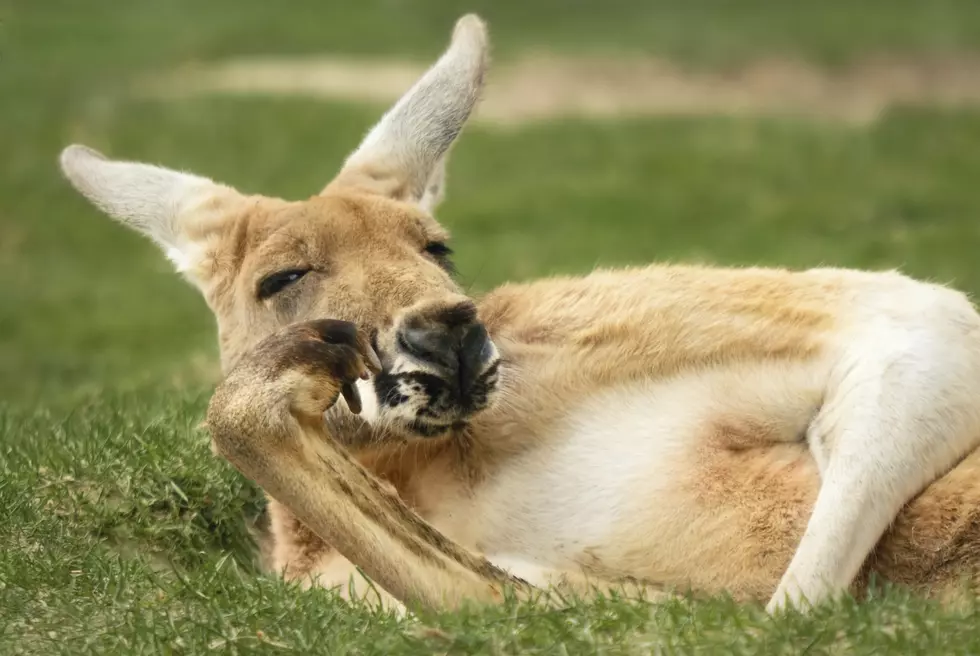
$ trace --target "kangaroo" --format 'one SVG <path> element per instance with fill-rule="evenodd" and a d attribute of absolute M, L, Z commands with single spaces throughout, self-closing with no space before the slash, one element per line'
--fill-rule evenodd
<path fill-rule="evenodd" d="M 767 610 L 802 609 L 863 588 L 872 574 L 932 594 L 951 589 L 961 576 L 974 583 L 980 570 L 980 455 L 980 316 L 964 293 L 899 274 L 826 268 L 802 271 L 657 265 L 505 285 L 473 300 L 455 283 L 448 234 L 432 215 L 444 193 L 446 156 L 480 96 L 488 66 L 488 35 L 480 17 L 461 17 L 446 52 L 378 122 L 321 193 L 299 202 L 246 194 L 206 178 L 149 164 L 112 160 L 80 144 L 66 147 L 59 161 L 68 180 L 100 210 L 154 240 L 188 281 L 199 289 L 216 317 L 223 374 L 205 418 L 215 451 L 268 494 L 273 568 L 289 579 L 338 589 L 347 598 L 381 595 L 383 602 L 415 608 L 450 608 L 561 587 L 578 590 L 633 581 L 652 592 L 684 589 L 768 601 Z"/>

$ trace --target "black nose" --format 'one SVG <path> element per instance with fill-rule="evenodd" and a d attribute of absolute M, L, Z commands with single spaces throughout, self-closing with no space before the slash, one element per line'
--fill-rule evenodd
<path fill-rule="evenodd" d="M 425 363 L 440 369 L 444 374 L 458 378 L 461 391 L 465 392 L 472 384 L 491 355 L 492 349 L 487 331 L 481 323 L 470 323 L 465 325 L 418 328 L 405 328 L 398 333 L 399 346 L 409 355 Z"/>

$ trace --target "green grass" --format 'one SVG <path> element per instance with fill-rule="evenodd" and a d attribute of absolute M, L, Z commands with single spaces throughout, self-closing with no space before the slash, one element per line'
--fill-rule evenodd
<path fill-rule="evenodd" d="M 61 146 L 79 140 L 121 157 L 146 159 L 202 172 L 249 190 L 300 198 L 321 187 L 380 110 L 297 101 L 215 99 L 160 103 L 132 100 L 124 91 L 134 75 L 198 60 L 253 53 L 334 51 L 431 57 L 443 46 L 454 17 L 475 8 L 490 17 L 500 58 L 530 48 L 643 50 L 714 68 L 757 55 L 792 55 L 834 63 L 882 50 L 911 54 L 980 49 L 980 5 L 972 1 L 682 2 L 534 2 L 327 2 L 25 0 L 0 8 L 0 521 L 0 653 L 195 653 L 208 649 L 352 653 L 563 653 L 607 653 L 689 652 L 751 653 L 976 653 L 980 648 L 975 609 L 943 610 L 895 590 L 861 607 L 845 602 L 804 617 L 768 620 L 757 606 L 737 606 L 723 599 L 652 606 L 621 599 L 575 602 L 557 612 L 526 604 L 404 621 L 344 605 L 322 591 L 303 592 L 256 574 L 246 523 L 262 503 L 258 491 L 210 453 L 206 435 L 197 428 L 217 372 L 213 321 L 196 293 L 174 275 L 155 248 L 91 210 L 58 176 L 55 160 Z M 440 215 L 454 233 L 465 284 L 478 291 L 507 280 L 659 259 L 740 263 L 892 267 L 980 292 L 979 112 L 899 109 L 868 128 L 787 120 L 702 118 L 563 123 L 493 132 L 467 130 L 450 167 L 450 196 Z"/>

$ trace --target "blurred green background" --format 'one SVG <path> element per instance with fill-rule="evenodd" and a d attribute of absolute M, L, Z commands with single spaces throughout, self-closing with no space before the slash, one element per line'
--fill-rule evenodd
<path fill-rule="evenodd" d="M 60 177 L 55 160 L 61 146 L 80 140 L 119 158 L 143 159 L 202 173 L 252 191 L 298 198 L 316 192 L 384 107 L 342 105 L 297 98 L 211 96 L 158 101 L 142 99 L 131 91 L 140 77 L 244 55 L 349 54 L 367 57 L 398 56 L 424 64 L 440 53 L 457 16 L 476 10 L 490 21 L 496 61 L 514 60 L 531 51 L 656 55 L 699 69 L 728 71 L 759 58 L 796 58 L 838 69 L 880 52 L 927 58 L 968 53 L 980 42 L 980 3 L 964 0 L 867 2 L 683 1 L 384 2 L 135 0 L 25 1 L 7 7 L 0 29 L 0 144 L 0 398 L 41 404 L 82 390 L 212 378 L 215 343 L 210 313 L 151 246 L 89 208 Z M 478 290 L 509 280 L 629 262 L 690 258 L 722 263 L 820 264 L 905 268 L 914 274 L 953 282 L 972 290 L 980 280 L 972 255 L 980 232 L 974 183 L 980 166 L 977 113 L 926 107 L 892 109 L 870 126 L 786 117 L 675 117 L 593 121 L 560 120 L 495 130 L 472 126 L 451 160 L 449 198 L 439 215 L 454 232 L 464 280 Z"/>
<path fill-rule="evenodd" d="M 144 160 L 199 172 L 249 191 L 299 198 L 316 192 L 385 107 L 292 97 L 211 95 L 153 100 L 133 92 L 139 79 L 247 55 L 342 55 L 428 63 L 442 51 L 456 17 L 474 10 L 489 20 L 496 62 L 506 65 L 532 53 L 662 58 L 690 72 L 729 75 L 759 60 L 800 62 L 835 76 L 876 57 L 966 71 L 965 80 L 980 81 L 980 4 L 974 0 L 835 0 L 792 2 L 773 0 L 564 0 L 363 0 L 356 2 L 237 0 L 9 0 L 0 5 L 0 508 L 0 573 L 0 605 L 15 619 L 0 634 L 15 652 L 178 651 L 196 646 L 260 648 L 259 629 L 292 648 L 332 645 L 333 653 L 430 649 L 432 636 L 407 639 L 394 621 L 336 611 L 338 605 L 295 595 L 274 582 L 256 582 L 243 520 L 260 503 L 256 490 L 211 456 L 197 422 L 218 374 L 213 320 L 203 302 L 149 243 L 107 219 L 84 202 L 59 176 L 56 155 L 67 143 L 83 142 L 118 158 Z M 980 107 L 940 105 L 927 85 L 911 103 L 893 105 L 870 123 L 781 113 L 733 116 L 723 107 L 697 115 L 567 118 L 501 126 L 475 124 L 465 132 L 450 161 L 449 195 L 438 216 L 452 230 L 464 284 L 476 293 L 508 280 L 621 264 L 683 259 L 722 264 L 825 265 L 890 268 L 980 291 Z M 550 640 L 592 648 L 621 631 L 648 631 L 647 620 L 617 606 L 605 629 L 580 629 L 464 615 L 454 621 L 475 652 L 493 645 L 533 652 L 547 643 L 506 633 L 518 625 Z M 848 609 L 792 626 L 785 648 L 834 639 L 819 623 L 847 631 L 870 617 Z M 906 640 L 947 640 L 971 628 L 936 615 Z M 894 617 L 921 612 L 916 603 L 900 600 L 871 611 Z M 244 574 L 236 579 L 222 569 L 228 553 Z M 345 639 L 358 630 L 371 639 L 355 648 Z M 228 637 L 249 626 L 251 643 Z M 763 631 L 746 640 L 777 640 Z"/>

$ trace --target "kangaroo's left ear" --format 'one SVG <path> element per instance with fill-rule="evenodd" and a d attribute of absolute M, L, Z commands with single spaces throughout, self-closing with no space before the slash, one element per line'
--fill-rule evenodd
<path fill-rule="evenodd" d="M 450 46 L 440 58 L 383 117 L 348 158 L 339 174 L 327 188 L 347 186 L 418 204 L 430 212 L 444 196 L 445 162 L 447 154 L 479 99 L 488 63 L 488 39 L 486 27 L 480 18 L 473 14 L 462 17 L 456 24 Z"/>
<path fill-rule="evenodd" d="M 222 225 L 231 202 L 243 198 L 235 190 L 206 178 L 153 165 L 124 161 L 113 161 L 93 149 L 80 145 L 72 145 L 63 150 L 60 157 L 61 170 L 73 186 L 94 205 L 111 217 L 150 238 L 161 248 L 178 269 L 194 282 L 201 283 L 200 265 L 207 255 L 209 238 Z"/>

